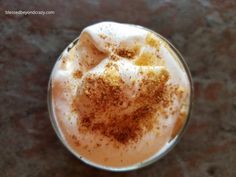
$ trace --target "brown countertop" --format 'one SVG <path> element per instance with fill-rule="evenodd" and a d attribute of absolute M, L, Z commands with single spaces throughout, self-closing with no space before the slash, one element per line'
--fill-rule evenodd
<path fill-rule="evenodd" d="M 63 1 L 34 1 L 26 2 L 22 0 L 16 1 L 11 0 L 1 2 L 0 27 L 0 108 L 0 177 L 87 177 L 91 176 L 108 177 L 116 176 L 141 177 L 236 177 L 236 171 L 236 29 L 236 0 L 231 0 L 180 0 L 176 1 L 170 0 L 144 0 L 128 1 L 124 0 L 114 1 L 97 0 Z M 171 41 L 181 52 L 189 65 L 193 78 L 195 89 L 195 99 L 190 124 L 179 144 L 165 157 L 152 165 L 142 169 L 125 173 L 113 173 L 95 169 L 84 164 L 67 151 L 56 136 L 49 119 L 46 100 L 49 75 L 55 61 L 62 51 L 71 41 L 77 37 L 82 29 L 90 24 L 105 20 L 110 20 L 143 25 L 161 34 Z M 5 10 L 54 10 L 54 15 L 6 15 Z"/>

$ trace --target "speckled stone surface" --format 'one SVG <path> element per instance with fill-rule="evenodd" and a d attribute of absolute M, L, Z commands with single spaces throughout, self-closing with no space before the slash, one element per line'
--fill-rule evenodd
<path fill-rule="evenodd" d="M 44 0 L 40 1 L 7 0 L 9 1 L 0 1 L 0 69 L 1 73 L 0 82 L 0 177 L 7 177 L 116 177 L 120 176 L 129 177 L 236 177 L 236 0 L 230 0 L 151 0 L 125 1 L 91 0 L 53 1 Z M 48 114 L 46 101 L 48 80 L 50 72 L 57 58 L 65 47 L 77 36 L 84 27 L 103 20 L 110 20 L 138 24 L 150 28 L 166 37 L 180 50 L 189 65 L 193 78 L 195 89 L 195 97 L 191 120 L 188 128 L 178 145 L 164 158 L 150 166 L 139 170 L 123 173 L 113 173 L 100 170 L 90 167 L 78 160 L 63 147 L 52 128 Z M 27 16 L 5 15 L 4 10 L 54 10 L 56 15 L 31 15 Z"/>

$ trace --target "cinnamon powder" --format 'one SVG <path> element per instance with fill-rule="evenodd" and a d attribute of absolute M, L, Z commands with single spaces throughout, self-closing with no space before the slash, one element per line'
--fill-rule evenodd
<path fill-rule="evenodd" d="M 169 78 L 169 74 L 166 70 L 162 70 L 157 74 L 153 71 L 147 72 L 140 85 L 140 90 L 133 101 L 129 101 L 124 91 L 125 83 L 121 78 L 119 74 L 118 69 L 115 64 L 108 64 L 106 69 L 103 75 L 99 76 L 92 75 L 87 77 L 84 82 L 83 94 L 75 98 L 73 104 L 74 109 L 78 115 L 78 120 L 79 131 L 85 131 L 93 133 L 98 133 L 109 138 L 111 140 L 123 144 L 139 141 L 144 134 L 153 130 L 158 121 L 157 113 L 165 114 L 165 109 L 171 104 L 172 100 L 171 96 L 175 90 L 175 88 L 171 87 L 166 84 Z M 121 114 L 121 112 L 124 108 L 124 102 L 127 106 L 132 105 L 136 108 L 132 111 L 127 113 Z M 85 112 L 82 110 L 82 106 L 87 107 L 81 101 L 82 96 L 85 99 L 89 107 L 89 111 Z"/>
<path fill-rule="evenodd" d="M 92 74 L 85 77 L 80 91 L 73 101 L 72 106 L 73 111 L 78 115 L 78 123 L 79 131 L 89 132 L 96 134 L 98 133 L 108 138 L 113 142 L 120 144 L 126 144 L 139 141 L 145 133 L 152 131 L 158 122 L 158 115 L 166 115 L 168 118 L 167 108 L 170 107 L 173 100 L 173 95 L 177 95 L 176 87 L 166 84 L 169 79 L 169 74 L 167 70 L 163 69 L 159 72 L 149 70 L 148 72 L 140 71 L 140 74 L 144 76 L 140 83 L 138 92 L 133 100 L 127 97 L 125 90 L 128 87 L 122 79 L 119 73 L 118 67 L 115 63 L 117 56 L 124 57 L 128 59 L 132 58 L 136 55 L 138 50 L 130 50 L 122 48 L 117 48 L 108 42 L 107 48 L 112 48 L 114 53 L 111 58 L 114 59 L 107 65 L 103 74 L 99 76 Z M 158 48 L 158 43 L 152 36 L 148 35 L 146 41 L 149 44 Z M 142 57 L 146 61 L 150 61 L 150 56 L 146 55 Z M 123 111 L 130 106 L 134 109 L 128 112 Z M 100 37 L 105 39 L 104 35 Z"/>

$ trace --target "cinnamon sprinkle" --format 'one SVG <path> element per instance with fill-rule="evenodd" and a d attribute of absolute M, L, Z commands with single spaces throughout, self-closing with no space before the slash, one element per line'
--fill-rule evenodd
<path fill-rule="evenodd" d="M 179 100 L 183 95 L 183 91 L 177 86 L 167 84 L 169 77 L 169 72 L 165 69 L 157 71 L 151 69 L 147 70 L 140 70 L 139 72 L 142 77 L 138 90 L 132 101 L 126 94 L 126 89 L 132 89 L 136 84 L 133 80 L 131 86 L 127 86 L 121 77 L 118 66 L 114 63 L 121 57 L 130 59 L 134 59 L 138 51 L 119 47 L 115 48 L 110 43 L 106 43 L 106 47 L 113 48 L 111 56 L 112 61 L 106 65 L 105 70 L 101 75 L 89 74 L 84 77 L 81 87 L 73 101 L 72 106 L 72 110 L 78 115 L 78 125 L 79 131 L 100 134 L 108 138 L 116 145 L 125 145 L 129 143 L 137 142 L 147 133 L 151 131 L 159 131 L 157 123 L 158 121 L 158 115 L 163 115 L 167 117 L 170 113 L 171 106 L 176 96 Z M 148 53 L 144 53 L 140 58 L 136 60 L 136 64 L 141 66 L 162 65 L 161 59 Z M 153 36 L 148 35 L 146 41 L 150 46 L 158 48 L 159 44 Z M 91 50 L 93 51 L 93 55 L 102 56 L 101 58 L 106 55 L 100 51 L 91 44 Z M 73 76 L 77 78 L 82 78 L 82 71 L 76 71 Z M 103 40 L 107 37 L 99 35 Z M 133 108 L 132 110 L 124 111 L 129 108 Z M 100 147 L 100 144 L 96 144 L 96 147 Z"/>
<path fill-rule="evenodd" d="M 134 50 L 130 50 L 126 49 L 123 48 L 123 49 L 118 48 L 115 52 L 118 53 L 116 54 L 122 57 L 130 59 L 134 57 L 136 53 Z"/>
<path fill-rule="evenodd" d="M 108 37 L 109 36 L 107 36 L 103 34 L 99 34 L 99 37 L 104 40 Z"/>
<path fill-rule="evenodd" d="M 153 34 L 152 33 L 148 33 L 146 37 L 146 40 L 145 40 L 147 44 L 155 48 L 159 51 L 160 47 L 160 43 L 158 38 Z"/>
<path fill-rule="evenodd" d="M 82 95 L 78 95 L 74 101 L 73 106 L 81 120 L 78 123 L 79 131 L 84 131 L 95 132 L 107 137 L 112 141 L 114 140 L 120 144 L 125 144 L 139 141 L 145 133 L 152 131 L 156 127 L 157 118 L 156 116 L 158 112 L 163 115 L 167 114 L 166 110 L 171 104 L 173 100 L 170 94 L 176 94 L 178 90 L 176 87 L 166 84 L 169 78 L 169 73 L 164 69 L 159 72 L 151 71 L 142 71 L 145 76 L 140 85 L 140 89 L 135 100 L 130 104 L 135 108 L 133 111 L 121 114 L 122 106 L 128 99 L 124 92 L 125 84 L 122 80 L 114 63 L 106 65 L 106 69 L 102 76 L 98 76 L 92 75 L 85 78 Z M 90 107 L 88 110 L 83 101 L 88 103 Z M 84 100 L 80 101 L 82 97 Z M 85 108 L 88 111 L 84 111 Z"/>
<path fill-rule="evenodd" d="M 73 77 L 79 79 L 83 76 L 83 75 L 82 71 L 78 70 L 77 70 L 73 73 Z"/>

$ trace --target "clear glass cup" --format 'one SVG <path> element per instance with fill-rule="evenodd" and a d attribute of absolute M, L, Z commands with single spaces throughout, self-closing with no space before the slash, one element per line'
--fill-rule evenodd
<path fill-rule="evenodd" d="M 103 170 L 121 172 L 133 170 L 141 168 L 151 164 L 157 161 L 167 154 L 170 150 L 172 150 L 174 146 L 178 143 L 187 127 L 190 117 L 191 110 L 193 99 L 193 89 L 192 78 L 188 67 L 183 57 L 177 49 L 165 38 L 159 34 L 151 30 L 141 26 L 133 25 L 135 26 L 146 30 L 156 35 L 161 38 L 161 39 L 167 43 L 176 56 L 176 59 L 178 59 L 180 64 L 182 65 L 188 77 L 190 85 L 190 93 L 189 100 L 188 113 L 184 123 L 181 129 L 173 139 L 169 141 L 168 145 L 165 149 L 158 152 L 150 158 L 134 165 L 123 167 L 109 167 L 97 164 L 88 160 L 84 158 L 81 158 L 81 155 L 79 154 L 74 150 L 73 150 L 67 142 L 65 138 L 63 138 L 62 133 L 56 121 L 55 113 L 54 112 L 52 108 L 52 91 L 51 82 L 52 76 L 56 66 L 60 60 L 63 54 L 66 50 L 70 50 L 76 43 L 79 39 L 79 37 L 76 38 L 72 43 L 68 45 L 62 53 L 57 60 L 51 73 L 48 85 L 48 95 L 47 99 L 48 107 L 49 114 L 52 125 L 57 135 L 64 146 L 73 154 L 79 159 L 89 165 Z"/>

